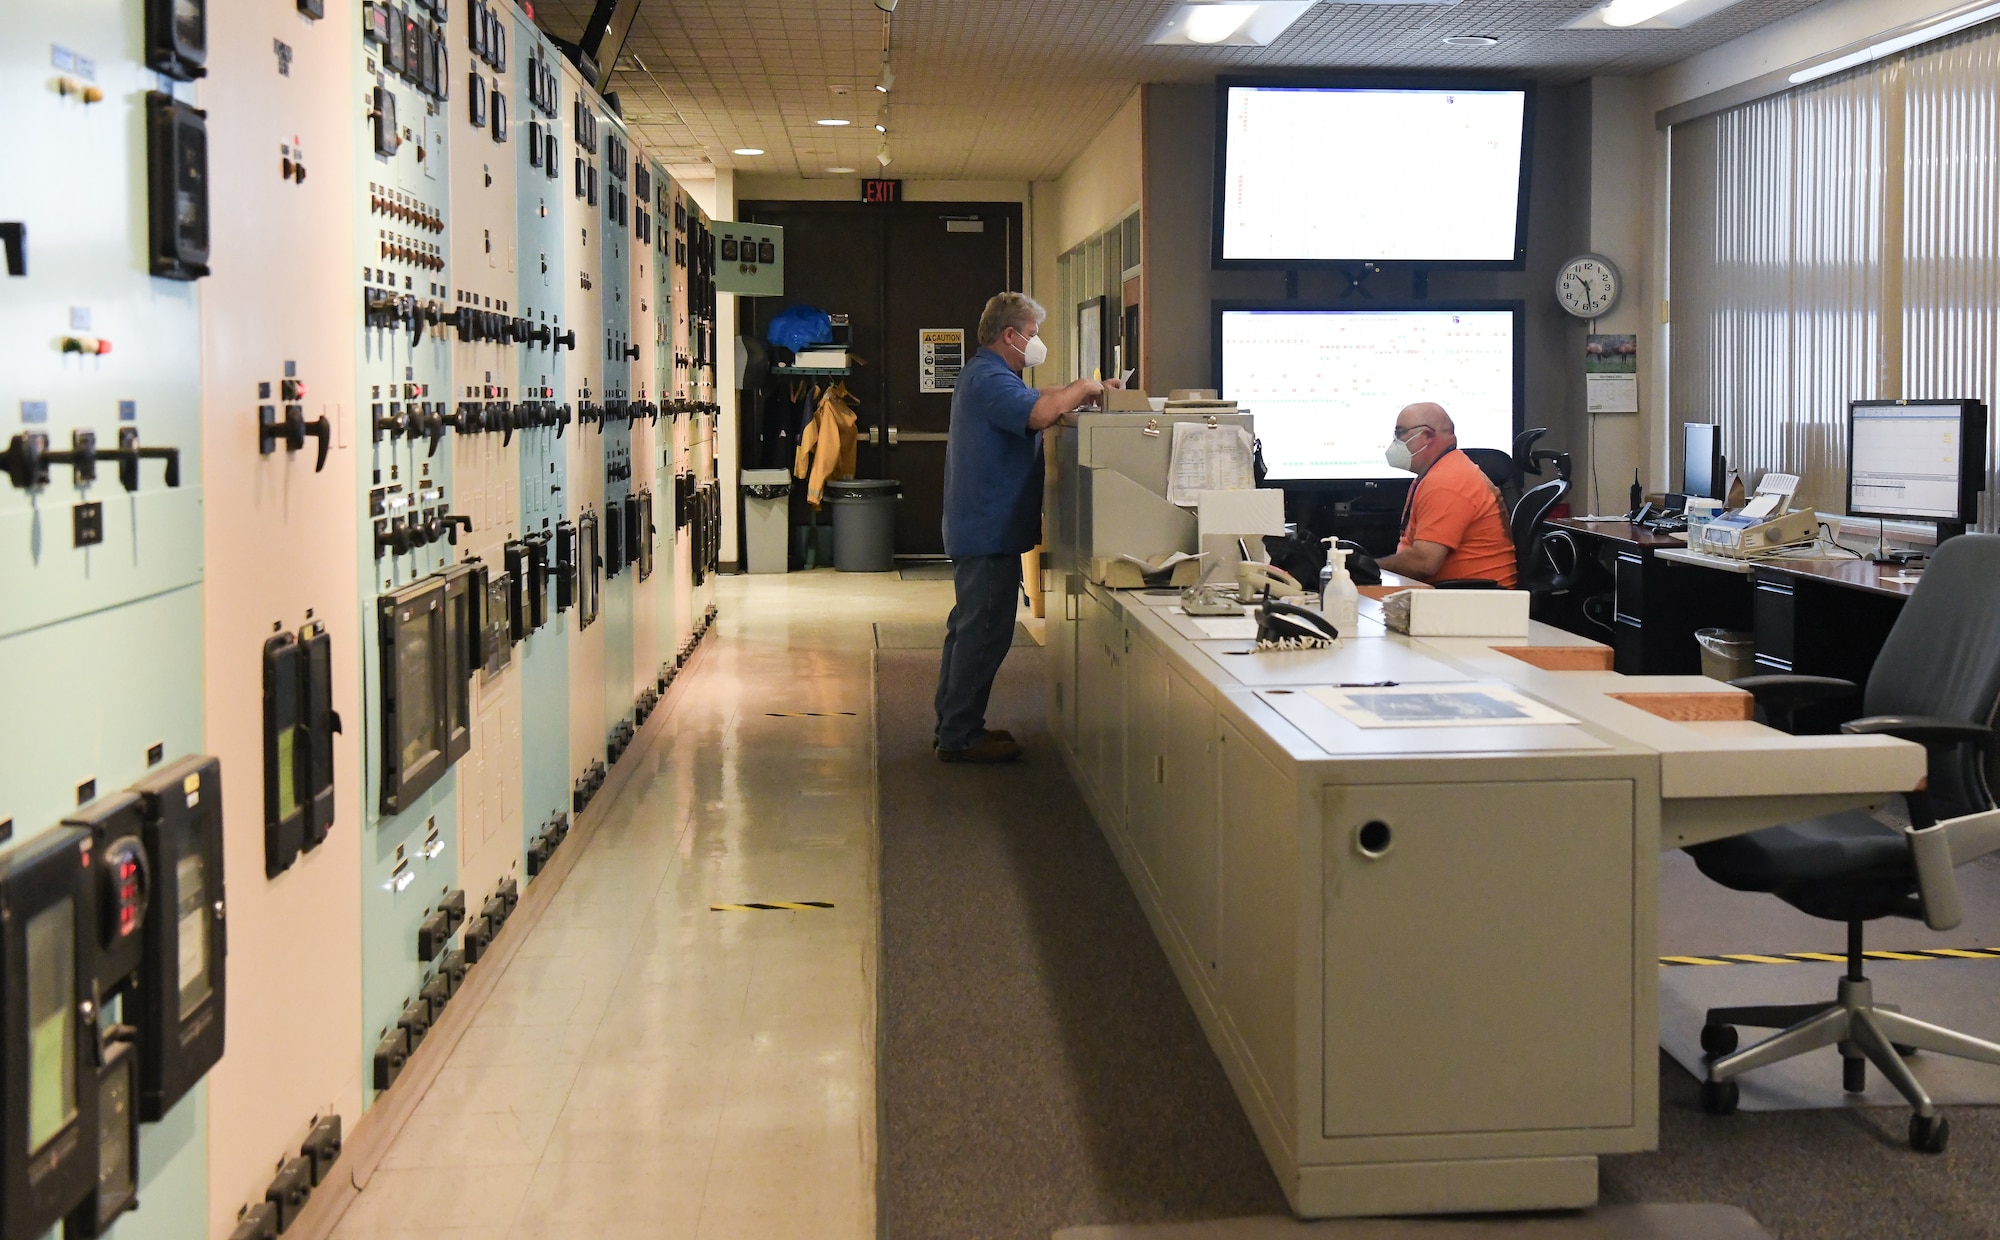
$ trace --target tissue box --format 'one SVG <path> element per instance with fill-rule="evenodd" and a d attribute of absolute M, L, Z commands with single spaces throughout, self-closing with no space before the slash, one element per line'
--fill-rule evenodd
<path fill-rule="evenodd" d="M 1529 632 L 1529 595 L 1526 591 L 1411 589 L 1392 594 L 1382 600 L 1385 622 L 1391 630 L 1415 636 L 1457 637 L 1526 637 Z"/>

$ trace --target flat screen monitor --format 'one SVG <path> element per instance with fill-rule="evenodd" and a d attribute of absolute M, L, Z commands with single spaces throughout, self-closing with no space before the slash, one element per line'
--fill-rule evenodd
<path fill-rule="evenodd" d="M 1721 447 L 1720 426 L 1710 423 L 1683 423 L 1683 494 L 1690 498 L 1702 497 L 1720 500 L 1725 498 L 1722 492 L 1727 482 Z"/>
<path fill-rule="evenodd" d="M 1520 303 L 1421 307 L 1313 308 L 1216 305 L 1215 338 L 1221 395 L 1252 413 L 1270 481 L 1409 479 L 1415 475 L 1389 466 L 1383 456 L 1399 409 L 1424 400 L 1441 404 L 1454 421 L 1460 447 L 1510 451 L 1519 423 L 1522 329 Z"/>
<path fill-rule="evenodd" d="M 1533 85 L 1525 82 L 1357 79 L 1328 82 L 1281 82 L 1219 79 L 1213 258 L 1216 267 L 1370 262 L 1519 268 L 1524 260 Z"/>
<path fill-rule="evenodd" d="M 1978 492 L 1983 489 L 1987 465 L 1986 408 L 1979 400 L 1870 400 L 1849 403 L 1848 514 L 1868 517 L 1932 521 L 1948 526 L 1977 522 Z"/>

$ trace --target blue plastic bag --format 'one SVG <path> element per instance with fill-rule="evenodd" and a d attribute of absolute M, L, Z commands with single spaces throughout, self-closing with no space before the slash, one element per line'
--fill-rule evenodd
<path fill-rule="evenodd" d="M 829 343 L 832 339 L 831 324 L 827 314 L 811 306 L 799 304 L 786 307 L 773 317 L 767 328 L 767 340 L 774 346 L 781 347 L 796 353 L 813 345 Z"/>

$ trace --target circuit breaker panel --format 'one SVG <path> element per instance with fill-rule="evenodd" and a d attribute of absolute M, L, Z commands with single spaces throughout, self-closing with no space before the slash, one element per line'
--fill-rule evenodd
<path fill-rule="evenodd" d="M 286 1231 L 412 1064 L 473 969 L 505 944 L 508 916 L 579 825 L 707 624 L 700 480 L 712 478 L 714 298 L 707 219 L 525 11 L 508 0 L 313 0 L 212 11 L 206 0 L 69 0 L 12 6 L 0 20 L 0 61 L 26 173 L 0 183 L 1 320 L 14 347 L 0 376 L 0 669 L 20 709 L 0 717 L 0 995 L 10 1067 L 0 1082 L 0 1236 L 266 1236 Z"/>

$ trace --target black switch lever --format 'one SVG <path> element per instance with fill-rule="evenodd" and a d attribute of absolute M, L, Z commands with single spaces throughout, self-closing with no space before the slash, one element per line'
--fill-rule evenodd
<path fill-rule="evenodd" d="M 0 222 L 0 244 L 4 244 L 6 272 L 8 276 L 18 277 L 27 275 L 25 240 L 25 223 L 17 221 Z"/>
<path fill-rule="evenodd" d="M 624 357 L 628 360 L 635 360 L 640 356 L 641 352 L 640 346 L 635 344 L 625 346 L 623 350 Z"/>
<path fill-rule="evenodd" d="M 495 401 L 488 404 L 490 423 L 498 425 L 503 433 L 503 448 L 511 442 L 511 436 L 516 426 L 516 419 L 511 402 Z"/>
<path fill-rule="evenodd" d="M 565 403 L 559 407 L 554 418 L 557 429 L 556 439 L 561 440 L 565 429 L 574 419 L 569 405 Z"/>
<path fill-rule="evenodd" d="M 434 457 L 441 443 L 448 421 L 444 411 L 445 402 L 439 401 L 434 403 L 426 402 L 427 411 L 423 416 L 423 425 L 429 440 L 428 457 Z"/>
<path fill-rule="evenodd" d="M 473 525 L 469 516 L 457 514 L 445 513 L 438 518 L 444 532 L 453 546 L 457 544 L 457 530 L 462 527 L 468 535 L 473 531 Z"/>
<path fill-rule="evenodd" d="M 573 328 L 554 337 L 554 347 L 567 349 L 573 351 L 576 346 L 576 334 Z"/>
<path fill-rule="evenodd" d="M 0 453 L 0 466 L 18 489 L 33 490 L 46 485 L 50 476 L 48 464 L 48 439 L 47 434 L 24 432 L 15 434 L 4 453 Z"/>
<path fill-rule="evenodd" d="M 391 413 L 384 415 L 380 402 L 373 405 L 373 416 L 372 421 L 374 442 L 379 443 L 385 433 L 393 438 L 402 436 L 407 427 L 407 421 L 399 403 L 391 403 Z"/>

